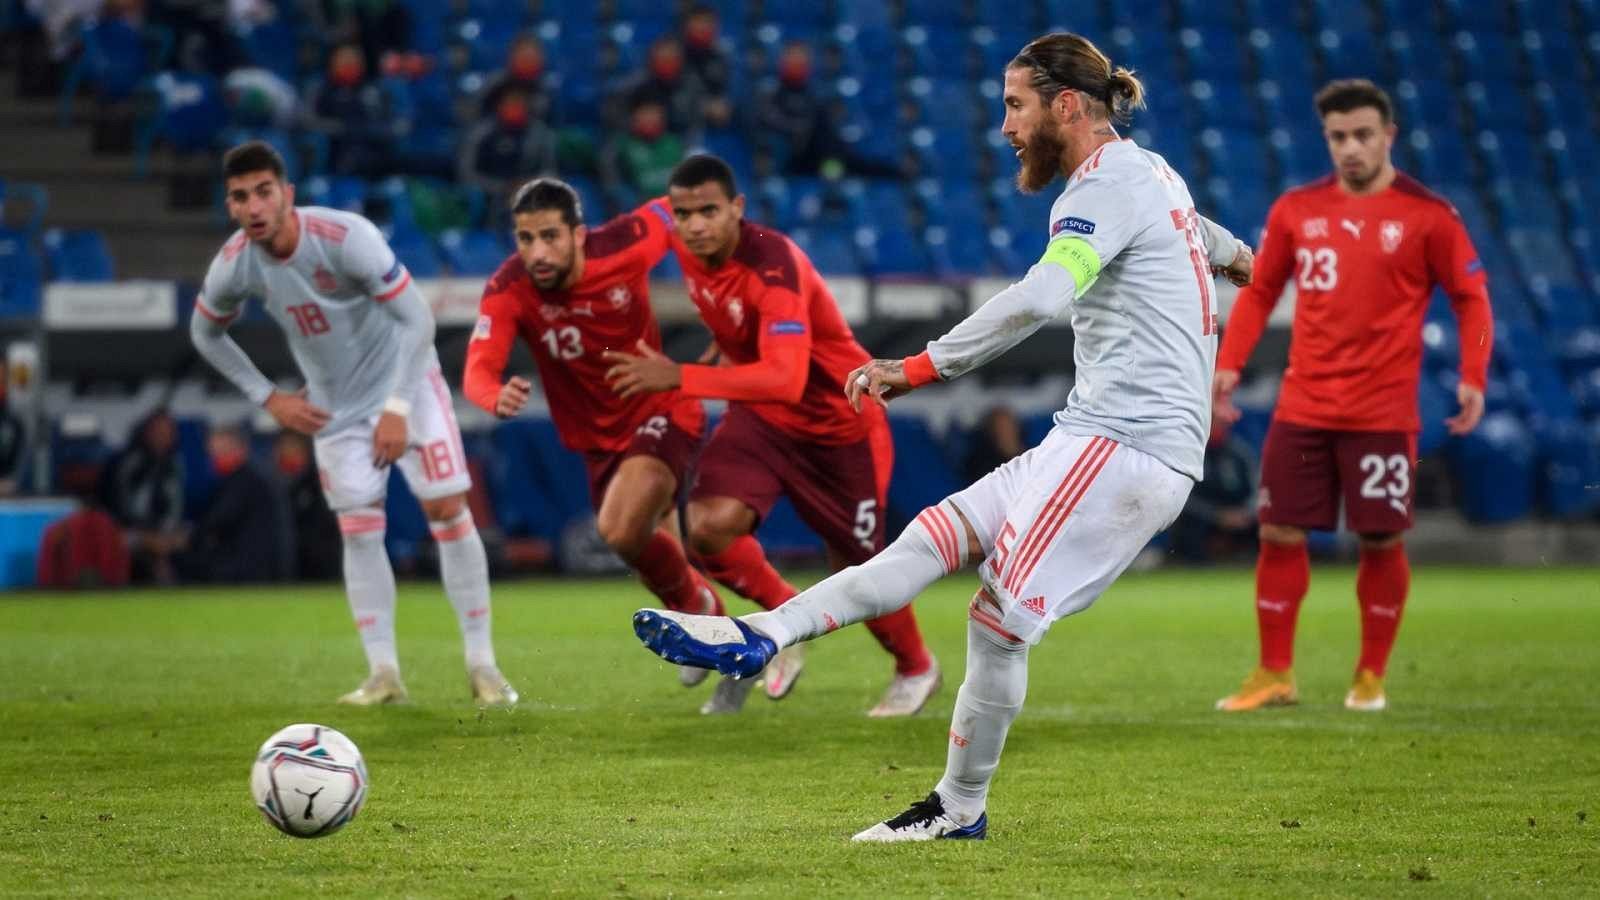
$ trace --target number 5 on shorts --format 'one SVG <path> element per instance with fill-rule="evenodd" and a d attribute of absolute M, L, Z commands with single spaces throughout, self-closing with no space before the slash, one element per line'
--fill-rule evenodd
<path fill-rule="evenodd" d="M 874 539 L 877 526 L 877 499 L 866 499 L 859 503 L 856 511 L 853 535 L 864 548 L 870 551 L 875 549 L 875 543 Z"/>

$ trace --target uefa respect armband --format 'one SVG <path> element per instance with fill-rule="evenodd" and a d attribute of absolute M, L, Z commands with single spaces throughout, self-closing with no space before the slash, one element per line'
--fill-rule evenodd
<path fill-rule="evenodd" d="M 1074 279 L 1076 286 L 1076 296 L 1082 296 L 1099 276 L 1102 265 L 1097 253 L 1088 242 L 1078 237 L 1062 237 L 1051 241 L 1039 262 L 1054 264 L 1066 270 Z"/>

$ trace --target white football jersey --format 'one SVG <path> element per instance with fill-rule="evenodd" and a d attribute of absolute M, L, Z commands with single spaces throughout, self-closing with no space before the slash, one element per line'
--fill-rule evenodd
<path fill-rule="evenodd" d="M 1065 264 L 1078 280 L 1078 297 L 1069 307 L 1074 336 L 1075 385 L 1055 421 L 1069 434 L 1107 437 L 1145 452 L 1196 481 L 1202 479 L 1204 450 L 1209 433 L 1211 389 L 1217 346 L 1217 306 L 1206 236 L 1184 180 L 1160 156 L 1126 140 L 1103 145 L 1073 173 L 1052 208 L 1047 259 L 1059 250 L 1070 255 L 1069 238 L 1082 239 L 1099 259 Z"/>
<path fill-rule="evenodd" d="M 377 415 L 396 386 L 403 344 L 401 321 L 378 306 L 401 295 L 412 279 L 372 222 L 354 213 L 316 207 L 299 207 L 293 211 L 300 224 L 300 241 L 289 259 L 280 259 L 248 239 L 243 231 L 236 232 L 213 259 L 196 302 L 197 313 L 225 326 L 236 318 L 247 298 L 258 298 L 287 335 L 289 347 L 307 383 L 309 401 L 332 414 L 324 433 L 332 433 Z M 431 343 L 423 357 L 406 362 L 419 374 L 439 365 Z"/>

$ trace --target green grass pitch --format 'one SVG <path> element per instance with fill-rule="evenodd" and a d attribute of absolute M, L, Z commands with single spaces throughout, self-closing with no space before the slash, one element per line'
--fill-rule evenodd
<path fill-rule="evenodd" d="M 947 724 L 963 665 L 965 607 L 972 581 L 951 578 L 918 601 L 919 615 L 948 676 L 944 690 L 918 719 L 874 722 L 863 715 L 889 677 L 889 663 L 861 628 L 818 641 L 793 696 L 779 704 L 753 694 L 744 716 L 706 720 L 696 712 L 710 685 L 689 692 L 633 639 L 628 614 L 649 598 L 630 581 L 536 581 L 498 585 L 494 618 L 502 667 L 525 697 L 517 711 L 480 714 L 468 704 L 454 620 L 436 585 L 418 581 L 402 588 L 399 642 L 412 706 L 354 711 L 331 703 L 365 673 L 342 595 L 336 587 L 0 597 L 0 895 L 9 896 L 582 896 L 1572 896 L 1600 894 L 1600 579 L 1594 570 L 1419 569 L 1389 680 L 1390 712 L 1355 715 L 1339 707 L 1357 649 L 1352 570 L 1319 567 L 1301 618 L 1298 708 L 1232 717 L 1210 711 L 1254 661 L 1249 572 L 1167 572 L 1127 577 L 1087 613 L 1060 623 L 1033 655 L 1028 705 L 1012 731 L 990 804 L 988 842 L 857 848 L 848 836 L 926 793 L 942 771 Z M 272 831 L 249 802 L 246 777 L 254 750 L 273 730 L 299 720 L 338 727 L 363 749 L 373 781 L 367 805 L 355 823 L 325 840 L 294 840 Z"/>

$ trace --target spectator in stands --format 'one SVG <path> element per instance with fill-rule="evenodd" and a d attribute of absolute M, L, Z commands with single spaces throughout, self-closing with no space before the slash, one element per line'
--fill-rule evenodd
<path fill-rule="evenodd" d="M 287 129 L 296 124 L 300 117 L 299 98 L 294 88 L 271 70 L 259 67 L 245 67 L 231 70 L 224 80 L 224 94 L 232 122 L 237 125 L 254 128 L 266 127 Z"/>
<path fill-rule="evenodd" d="M 408 130 L 408 123 L 398 118 L 381 86 L 368 77 L 368 69 L 360 48 L 353 44 L 343 44 L 330 54 L 326 80 L 315 88 L 309 106 L 311 113 L 310 127 L 328 136 L 330 145 L 330 167 L 338 174 L 379 176 L 389 173 L 393 166 L 395 141 Z"/>
<path fill-rule="evenodd" d="M 21 473 L 27 457 L 26 429 L 21 421 L 9 409 L 5 379 L 0 375 L 0 496 L 14 495 L 18 490 Z"/>
<path fill-rule="evenodd" d="M 969 482 L 974 482 L 1023 452 L 1024 448 L 1021 424 L 1014 411 L 1007 407 L 997 406 L 988 410 L 980 421 L 963 467 L 964 474 Z"/>
<path fill-rule="evenodd" d="M 695 132 L 702 125 L 701 90 L 698 80 L 687 76 L 684 70 L 684 55 L 682 47 L 676 38 L 670 35 L 658 39 L 650 48 L 646 69 L 625 80 L 608 100 L 608 124 L 613 131 L 627 131 L 639 107 L 654 103 L 664 111 L 666 129 L 681 135 Z"/>
<path fill-rule="evenodd" d="M 690 10 L 684 19 L 681 32 L 684 60 L 688 76 L 696 81 L 700 104 L 700 114 L 705 124 L 716 128 L 726 127 L 733 119 L 733 106 L 728 95 L 732 70 L 729 54 L 719 43 L 720 22 L 716 9 L 705 5 L 697 5 Z"/>
<path fill-rule="evenodd" d="M 410 50 L 412 43 L 412 23 L 406 5 L 398 0 L 314 0 L 306 4 L 312 13 L 317 34 L 330 44 L 357 45 L 367 70 L 378 71 L 385 52 Z"/>
<path fill-rule="evenodd" d="M 836 113 L 812 90 L 813 60 L 810 47 L 801 41 L 785 45 L 778 62 L 776 83 L 757 94 L 755 110 L 758 140 L 764 143 L 760 149 L 775 160 L 782 171 L 795 175 L 838 175 L 847 170 L 856 174 L 893 177 L 901 174 L 895 164 L 856 157 L 840 136 Z"/>
<path fill-rule="evenodd" d="M 684 139 L 668 130 L 668 117 L 661 104 L 653 100 L 646 100 L 632 110 L 627 131 L 612 138 L 602 154 L 601 169 L 606 189 L 619 209 L 632 207 L 642 200 L 666 194 L 670 173 L 685 155 Z"/>
<path fill-rule="evenodd" d="M 99 13 L 104 5 L 104 0 L 24 0 L 24 8 L 41 23 L 50 45 L 50 57 L 57 61 L 66 61 L 77 49 L 79 31 L 85 22 Z"/>
<path fill-rule="evenodd" d="M 1214 418 L 1204 460 L 1203 480 L 1194 486 L 1182 512 L 1169 531 L 1172 551 L 1180 561 L 1199 564 L 1252 556 L 1256 551 L 1255 479 L 1256 457 L 1249 445 L 1231 434 L 1231 426 Z"/>
<path fill-rule="evenodd" d="M 110 461 L 101 479 L 100 497 L 103 506 L 127 533 L 134 582 L 172 584 L 177 580 L 173 557 L 183 546 L 184 477 L 182 463 L 177 453 L 177 423 L 165 408 L 155 410 L 136 426 L 132 443 Z"/>
<path fill-rule="evenodd" d="M 488 194 L 495 210 L 504 209 L 514 188 L 533 176 L 554 171 L 557 166 L 555 133 L 533 115 L 527 94 L 513 84 L 500 92 L 498 104 L 492 114 L 475 125 L 462 141 L 458 161 L 458 182 L 479 186 Z"/>
<path fill-rule="evenodd" d="M 546 84 L 547 60 L 543 45 L 535 35 L 523 34 L 514 40 L 508 51 L 505 67 L 488 80 L 479 94 L 478 113 L 481 117 L 494 116 L 499 108 L 502 96 L 509 91 L 519 91 L 524 95 L 530 115 L 535 121 L 548 122 L 552 103 Z"/>
<path fill-rule="evenodd" d="M 253 583 L 287 581 L 294 576 L 293 539 L 287 499 L 282 486 L 250 460 L 248 437 L 238 426 L 215 427 L 209 435 L 207 450 L 218 481 L 207 507 L 196 523 L 186 552 L 182 558 L 182 570 L 186 580 L 210 583 Z"/>
<path fill-rule="evenodd" d="M 101 506 L 97 491 L 98 468 L 93 466 L 65 468 L 60 474 L 60 487 L 62 492 L 79 500 L 81 505 L 75 512 L 49 526 L 43 534 L 36 563 L 36 584 L 42 588 L 67 589 L 94 589 L 126 586 L 130 577 L 129 549 L 122 530 L 114 518 Z"/>
<path fill-rule="evenodd" d="M 296 571 L 301 580 L 332 580 L 342 577 L 342 539 L 335 516 L 327 505 L 318 469 L 315 465 L 310 440 L 297 432 L 283 430 L 274 443 L 274 466 L 286 491 L 295 542 Z"/>

